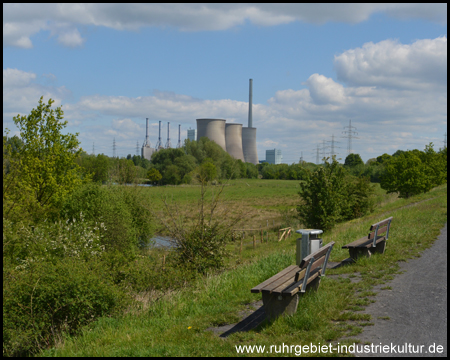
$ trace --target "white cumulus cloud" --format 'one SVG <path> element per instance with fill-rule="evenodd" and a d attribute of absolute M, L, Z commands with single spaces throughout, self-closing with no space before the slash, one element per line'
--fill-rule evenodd
<path fill-rule="evenodd" d="M 430 86 L 441 86 L 446 88 L 447 84 L 447 38 L 443 36 L 435 39 L 426 39 L 418 40 L 410 45 L 400 43 L 394 40 L 386 40 L 375 44 L 371 42 L 365 44 L 360 48 L 348 50 L 339 55 L 335 56 L 334 63 L 338 80 L 354 86 L 376 86 L 390 88 L 417 89 L 424 89 Z"/>

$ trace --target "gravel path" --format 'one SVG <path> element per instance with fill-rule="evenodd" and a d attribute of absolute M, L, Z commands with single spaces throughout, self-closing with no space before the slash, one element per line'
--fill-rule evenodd
<path fill-rule="evenodd" d="M 359 356 L 447 356 L 447 223 L 431 248 L 425 250 L 420 258 L 410 260 L 406 263 L 402 263 L 401 268 L 405 273 L 396 276 L 388 285 L 393 289 L 380 291 L 375 298 L 376 302 L 371 304 L 366 308 L 365 312 L 371 314 L 374 326 L 365 326 L 362 334 L 356 337 L 361 340 L 363 344 L 367 342 L 377 345 L 388 346 L 390 352 L 384 353 L 379 350 L 375 353 L 354 354 Z M 422 349 L 422 353 L 412 353 L 410 352 Z M 406 353 L 401 353 L 406 344 Z M 395 351 L 391 351 L 391 345 Z M 438 353 L 441 348 L 442 352 Z"/>

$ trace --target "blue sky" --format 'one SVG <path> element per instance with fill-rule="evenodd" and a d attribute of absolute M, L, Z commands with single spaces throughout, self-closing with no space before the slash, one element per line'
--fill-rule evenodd
<path fill-rule="evenodd" d="M 343 160 L 347 155 L 347 139 L 342 137 L 350 118 L 357 133 L 352 143 L 352 152 L 360 154 L 364 161 L 385 153 L 391 154 L 400 149 L 422 149 L 430 142 L 442 148 L 447 121 L 447 4 L 439 4 L 113 4 L 47 4 L 43 5 L 3 4 L 3 127 L 17 133 L 12 117 L 18 114 L 28 114 L 42 96 L 55 99 L 57 105 L 62 104 L 68 124 L 67 132 L 78 132 L 82 147 L 85 151 L 113 155 L 112 143 L 115 137 L 118 155 L 135 154 L 137 141 L 141 146 L 145 136 L 145 117 L 150 118 L 150 144 L 157 142 L 159 119 L 163 124 L 162 136 L 165 143 L 167 122 L 171 124 L 171 142 L 176 145 L 180 123 L 182 141 L 189 127 L 196 128 L 196 118 L 221 118 L 247 125 L 249 77 L 253 79 L 253 123 L 257 130 L 258 159 L 265 159 L 265 149 L 280 148 L 286 163 L 298 162 L 302 153 L 305 161 L 316 162 L 316 148 L 320 147 L 320 156 L 329 155 L 332 135 L 335 141 L 335 151 Z"/>

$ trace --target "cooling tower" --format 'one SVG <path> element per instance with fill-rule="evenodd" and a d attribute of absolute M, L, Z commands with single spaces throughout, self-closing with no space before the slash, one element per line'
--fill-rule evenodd
<path fill-rule="evenodd" d="M 242 146 L 244 157 L 246 162 L 252 163 L 256 165 L 258 164 L 258 159 L 256 143 L 256 128 L 248 127 L 242 127 Z"/>
<path fill-rule="evenodd" d="M 200 139 L 202 137 L 206 137 L 215 142 L 220 146 L 226 151 L 225 130 L 225 124 L 226 120 L 222 119 L 197 119 L 197 139 Z"/>
<path fill-rule="evenodd" d="M 242 147 L 242 124 L 229 123 L 225 125 L 225 131 L 226 149 L 227 153 L 236 159 L 241 159 L 244 163 L 245 161 L 244 155 Z"/>

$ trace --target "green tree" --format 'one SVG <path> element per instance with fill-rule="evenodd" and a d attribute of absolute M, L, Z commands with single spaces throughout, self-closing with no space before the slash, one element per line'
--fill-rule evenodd
<path fill-rule="evenodd" d="M 333 157 L 331 164 L 325 161 L 325 166 L 312 173 L 307 169 L 307 177 L 304 182 L 300 183 L 300 190 L 299 194 L 304 202 L 296 208 L 300 219 L 306 226 L 326 230 L 330 229 L 342 218 L 341 211 L 341 206 L 344 199 L 344 185 L 345 171 Z"/>
<path fill-rule="evenodd" d="M 150 182 L 155 183 L 161 180 L 162 179 L 162 175 L 161 174 L 157 169 L 153 168 L 151 168 L 147 173 L 147 178 L 148 178 Z"/>
<path fill-rule="evenodd" d="M 411 196 L 429 191 L 433 186 L 433 180 L 430 172 L 431 168 L 424 164 L 420 158 L 420 156 L 412 151 L 406 151 L 394 156 L 388 161 L 384 163 L 385 167 L 384 172 L 381 176 L 381 188 L 386 190 L 389 193 L 399 193 L 399 197 L 403 198 L 407 198 Z"/>
<path fill-rule="evenodd" d="M 106 155 L 102 154 L 98 154 L 97 156 L 89 155 L 82 153 L 80 157 L 77 160 L 77 162 L 81 167 L 84 171 L 84 173 L 92 177 L 92 181 L 100 183 L 106 183 L 109 179 L 109 174 L 110 160 Z"/>
<path fill-rule="evenodd" d="M 392 156 L 386 153 L 385 153 L 382 155 L 377 157 L 376 159 L 379 164 L 383 164 L 384 162 L 389 160 L 391 157 Z"/>
<path fill-rule="evenodd" d="M 443 184 L 446 180 L 447 176 L 446 161 L 441 155 L 435 151 L 433 147 L 434 147 L 433 143 L 428 144 L 430 145 L 426 145 L 425 150 L 421 154 L 421 159 L 424 164 L 430 169 L 429 175 L 431 176 L 432 180 L 433 186 L 437 186 Z"/>
<path fill-rule="evenodd" d="M 17 115 L 13 120 L 20 130 L 20 136 L 23 146 L 11 151 L 10 162 L 15 171 L 4 175 L 3 196 L 4 216 L 21 215 L 28 212 L 36 220 L 43 217 L 50 210 L 56 208 L 72 190 L 82 183 L 80 167 L 76 164 L 75 160 L 82 150 L 79 146 L 78 134 L 62 134 L 63 129 L 67 126 L 67 121 L 63 121 L 63 112 L 61 108 L 51 109 L 54 100 L 50 99 L 46 105 L 41 96 L 37 107 L 31 111 L 30 115 L 26 116 Z"/>
<path fill-rule="evenodd" d="M 364 163 L 361 158 L 359 154 L 350 153 L 346 158 L 345 161 L 344 165 L 346 166 L 353 167 L 360 165 L 364 165 Z"/>
<path fill-rule="evenodd" d="M 205 184 L 213 180 L 217 177 L 217 169 L 213 162 L 211 158 L 206 158 L 203 163 L 199 166 L 197 174 L 197 179 L 198 179 L 200 183 Z"/>

